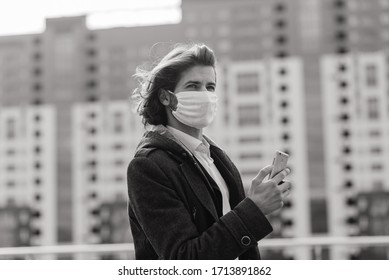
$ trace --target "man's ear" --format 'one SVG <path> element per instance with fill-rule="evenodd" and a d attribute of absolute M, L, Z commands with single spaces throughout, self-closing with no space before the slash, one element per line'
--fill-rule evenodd
<path fill-rule="evenodd" d="M 170 105 L 170 94 L 166 91 L 168 90 L 162 89 L 160 89 L 158 94 L 159 100 L 163 105 L 168 106 Z"/>

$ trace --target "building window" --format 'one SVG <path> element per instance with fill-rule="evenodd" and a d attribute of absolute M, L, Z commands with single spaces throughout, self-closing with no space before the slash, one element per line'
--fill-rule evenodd
<path fill-rule="evenodd" d="M 92 183 L 97 181 L 97 175 L 95 174 L 91 174 L 89 177 L 89 181 L 92 182 Z"/>
<path fill-rule="evenodd" d="M 89 112 L 88 114 L 88 118 L 92 119 L 96 118 L 96 113 L 94 112 Z"/>
<path fill-rule="evenodd" d="M 291 153 L 290 149 L 286 148 L 282 150 L 282 151 L 290 156 L 292 155 L 292 151 Z"/>
<path fill-rule="evenodd" d="M 248 160 L 252 159 L 250 160 L 261 159 L 263 157 L 261 153 L 253 153 L 255 152 L 251 153 L 240 154 L 239 157 L 242 160 Z"/>
<path fill-rule="evenodd" d="M 239 143 L 243 144 L 254 143 L 258 143 L 262 141 L 261 137 L 257 136 L 247 136 L 239 138 Z"/>
<path fill-rule="evenodd" d="M 284 20 L 281 19 L 275 22 L 275 26 L 280 29 L 284 28 L 287 24 L 286 23 Z"/>
<path fill-rule="evenodd" d="M 259 93 L 260 88 L 259 87 L 259 73 L 253 72 L 249 73 L 239 73 L 237 76 L 238 92 L 244 94 L 252 94 Z"/>
<path fill-rule="evenodd" d="M 338 71 L 341 72 L 346 72 L 347 70 L 347 65 L 342 63 L 338 65 Z"/>
<path fill-rule="evenodd" d="M 343 42 L 347 40 L 347 33 L 341 30 L 340 30 L 336 32 L 335 35 L 336 40 L 340 42 Z"/>
<path fill-rule="evenodd" d="M 34 105 L 41 105 L 43 102 L 41 98 L 36 97 L 32 99 L 31 104 Z"/>
<path fill-rule="evenodd" d="M 290 122 L 289 118 L 287 117 L 282 117 L 281 120 L 281 124 L 286 125 Z"/>
<path fill-rule="evenodd" d="M 89 166 L 91 168 L 96 168 L 97 164 L 97 161 L 95 160 L 91 160 L 87 162 L 87 166 Z"/>
<path fill-rule="evenodd" d="M 287 74 L 288 73 L 286 68 L 283 67 L 279 69 L 279 75 L 282 76 L 286 76 Z"/>
<path fill-rule="evenodd" d="M 89 89 L 95 89 L 97 86 L 97 82 L 95 80 L 91 80 L 86 83 L 86 87 Z"/>
<path fill-rule="evenodd" d="M 15 183 L 14 181 L 7 181 L 6 184 L 7 188 L 14 188 L 16 184 Z"/>
<path fill-rule="evenodd" d="M 339 117 L 341 121 L 347 122 L 350 118 L 350 116 L 346 113 L 341 113 Z"/>
<path fill-rule="evenodd" d="M 42 167 L 40 162 L 35 162 L 34 167 L 36 170 L 40 170 L 41 168 Z"/>
<path fill-rule="evenodd" d="M 97 36 L 93 33 L 91 33 L 87 35 L 87 39 L 90 41 L 95 41 L 96 37 Z"/>
<path fill-rule="evenodd" d="M 34 45 L 38 46 L 41 45 L 41 38 L 39 37 L 35 37 L 33 41 Z"/>
<path fill-rule="evenodd" d="M 382 152 L 382 151 L 381 147 L 375 146 L 377 147 L 371 147 L 370 152 L 373 154 L 381 154 Z"/>
<path fill-rule="evenodd" d="M 40 138 L 42 134 L 41 135 L 41 131 L 37 130 L 34 132 L 34 134 L 35 138 L 39 139 Z"/>
<path fill-rule="evenodd" d="M 381 131 L 377 130 L 373 130 L 369 131 L 370 138 L 371 137 L 377 138 L 381 136 Z"/>
<path fill-rule="evenodd" d="M 97 70 L 97 69 L 96 65 L 92 64 L 87 67 L 87 71 L 91 73 L 95 73 Z"/>
<path fill-rule="evenodd" d="M 258 105 L 246 105 L 244 106 L 240 106 L 238 107 L 238 111 L 239 125 L 242 126 L 258 125 L 261 123 L 260 114 L 260 106 Z"/>
<path fill-rule="evenodd" d="M 88 146 L 88 148 L 89 150 L 94 152 L 95 151 L 97 150 L 97 146 L 94 144 L 92 144 Z"/>
<path fill-rule="evenodd" d="M 34 150 L 35 154 L 40 154 L 42 150 L 40 146 L 35 146 Z"/>
<path fill-rule="evenodd" d="M 98 97 L 96 95 L 90 94 L 89 94 L 86 99 L 88 103 L 89 102 L 96 102 L 98 101 Z"/>
<path fill-rule="evenodd" d="M 280 3 L 276 5 L 275 6 L 275 11 L 279 13 L 281 13 L 285 12 L 286 8 L 286 6 L 284 4 Z"/>
<path fill-rule="evenodd" d="M 368 101 L 368 109 L 367 107 L 368 113 L 368 118 L 372 120 L 378 119 L 379 117 L 379 106 L 377 98 L 369 98 Z"/>
<path fill-rule="evenodd" d="M 36 61 L 40 61 L 42 57 L 41 53 L 37 53 L 39 52 L 33 54 L 33 59 Z"/>
<path fill-rule="evenodd" d="M 348 172 L 352 170 L 352 165 L 349 163 L 345 163 L 343 166 L 344 171 Z"/>
<path fill-rule="evenodd" d="M 96 199 L 97 197 L 97 193 L 96 192 L 92 192 L 89 194 L 89 198 L 92 199 Z"/>
<path fill-rule="evenodd" d="M 349 101 L 347 97 L 341 97 L 340 99 L 340 103 L 343 105 L 347 105 Z"/>
<path fill-rule="evenodd" d="M 13 149 L 7 149 L 6 151 L 6 155 L 9 156 L 11 156 L 15 155 L 16 151 Z"/>
<path fill-rule="evenodd" d="M 289 133 L 283 133 L 281 136 L 282 140 L 286 142 L 290 140 L 290 136 Z"/>
<path fill-rule="evenodd" d="M 342 130 L 341 134 L 343 138 L 349 138 L 350 136 L 350 131 L 346 129 Z"/>
<path fill-rule="evenodd" d="M 33 71 L 34 76 L 38 77 L 41 76 L 42 72 L 43 71 L 39 68 L 35 68 Z"/>
<path fill-rule="evenodd" d="M 35 178 L 34 183 L 36 186 L 40 186 L 42 183 L 41 179 L 39 178 Z"/>
<path fill-rule="evenodd" d="M 12 172 L 16 169 L 14 165 L 7 165 L 6 168 L 7 172 Z"/>
<path fill-rule="evenodd" d="M 10 118 L 5 122 L 7 122 L 6 127 L 6 138 L 10 139 L 14 139 L 16 136 L 16 124 L 15 119 L 11 118 Z"/>
<path fill-rule="evenodd" d="M 279 86 L 279 91 L 282 92 L 283 92 L 283 93 L 288 91 L 288 86 L 284 84 L 283 84 Z"/>
<path fill-rule="evenodd" d="M 39 115 L 35 115 L 34 117 L 34 121 L 38 123 L 39 122 L 41 121 L 41 116 Z"/>
<path fill-rule="evenodd" d="M 113 129 L 114 133 L 122 133 L 124 129 L 123 126 L 123 114 L 120 112 L 115 112 L 113 116 Z"/>
<path fill-rule="evenodd" d="M 336 23 L 339 25 L 345 24 L 346 22 L 346 18 L 342 15 L 336 15 L 335 18 Z"/>
<path fill-rule="evenodd" d="M 115 176 L 114 180 L 116 181 L 114 182 L 123 182 L 124 180 L 123 176 Z"/>
<path fill-rule="evenodd" d="M 252 178 L 256 176 L 258 174 L 258 170 L 242 170 L 241 174 L 243 178 L 244 177 L 248 177 Z"/>
<path fill-rule="evenodd" d="M 115 166 L 123 166 L 124 165 L 124 161 L 122 160 L 115 160 L 114 163 Z"/>
<path fill-rule="evenodd" d="M 282 51 L 278 51 L 275 55 L 276 57 L 281 58 L 286 58 L 288 56 L 288 52 L 286 51 L 280 50 Z"/>
<path fill-rule="evenodd" d="M 336 52 L 339 54 L 344 54 L 348 53 L 348 48 L 343 46 L 339 46 L 338 48 L 337 46 Z"/>
<path fill-rule="evenodd" d="M 345 89 L 349 86 L 348 85 L 347 81 L 339 81 L 339 84 L 338 84 L 341 89 Z"/>
<path fill-rule="evenodd" d="M 119 143 L 117 143 L 113 145 L 113 149 L 116 150 L 122 150 L 123 149 L 123 145 Z"/>
<path fill-rule="evenodd" d="M 344 148 L 343 146 L 343 153 L 346 154 L 350 154 L 351 152 L 351 148 L 349 146 L 345 146 Z"/>
<path fill-rule="evenodd" d="M 281 36 L 277 36 L 275 40 L 276 43 L 280 45 L 283 45 L 287 43 L 287 41 L 288 41 L 286 36 L 280 35 Z"/>
<path fill-rule="evenodd" d="M 382 164 L 378 163 L 375 163 L 371 165 L 371 170 L 374 171 L 381 171 L 383 168 Z"/>
<path fill-rule="evenodd" d="M 89 134 L 94 135 L 96 134 L 97 130 L 95 127 L 90 127 L 88 130 Z"/>
<path fill-rule="evenodd" d="M 345 1 L 341 0 L 337 0 L 339 1 L 335 1 L 334 4 L 335 8 L 342 9 L 340 8 L 345 8 Z"/>
<path fill-rule="evenodd" d="M 369 87 L 376 87 L 378 83 L 377 78 L 377 69 L 376 65 L 371 64 L 366 66 L 366 86 Z"/>
<path fill-rule="evenodd" d="M 282 102 L 281 100 L 280 106 L 282 109 L 286 109 L 289 105 L 289 103 L 287 101 L 283 100 Z"/>
<path fill-rule="evenodd" d="M 350 180 L 348 180 L 344 182 L 344 187 L 348 189 L 352 188 L 354 185 L 352 181 Z"/>
<path fill-rule="evenodd" d="M 86 54 L 90 57 L 95 57 L 96 55 L 96 50 L 94 49 L 88 49 L 87 51 L 86 49 Z"/>

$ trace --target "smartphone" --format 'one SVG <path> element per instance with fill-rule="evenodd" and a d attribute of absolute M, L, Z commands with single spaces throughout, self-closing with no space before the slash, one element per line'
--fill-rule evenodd
<path fill-rule="evenodd" d="M 289 155 L 283 152 L 279 151 L 277 151 L 273 160 L 273 168 L 270 174 L 269 179 L 273 178 L 275 175 L 284 169 L 285 169 L 288 161 Z"/>

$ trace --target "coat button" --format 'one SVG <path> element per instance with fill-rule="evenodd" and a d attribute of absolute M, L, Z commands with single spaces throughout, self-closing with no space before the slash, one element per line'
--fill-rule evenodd
<path fill-rule="evenodd" d="M 251 241 L 250 237 L 248 236 L 243 236 L 241 239 L 241 244 L 245 246 L 246 246 L 250 245 Z"/>

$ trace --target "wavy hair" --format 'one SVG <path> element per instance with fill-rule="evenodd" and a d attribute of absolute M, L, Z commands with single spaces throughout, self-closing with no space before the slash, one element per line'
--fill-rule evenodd
<path fill-rule="evenodd" d="M 174 92 L 177 84 L 181 78 L 183 72 L 195 66 L 199 65 L 216 67 L 216 58 L 213 51 L 204 44 L 178 44 L 166 55 L 160 61 L 156 63 L 156 66 L 149 71 L 137 67 L 136 72 L 133 77 L 137 79 L 139 83 L 138 87 L 133 91 L 132 98 L 136 105 L 136 110 L 142 118 L 142 122 L 144 126 L 151 125 L 157 125 L 161 124 L 166 125 L 167 121 L 167 117 L 165 107 L 159 100 L 159 94 L 162 89 L 169 90 Z"/>

